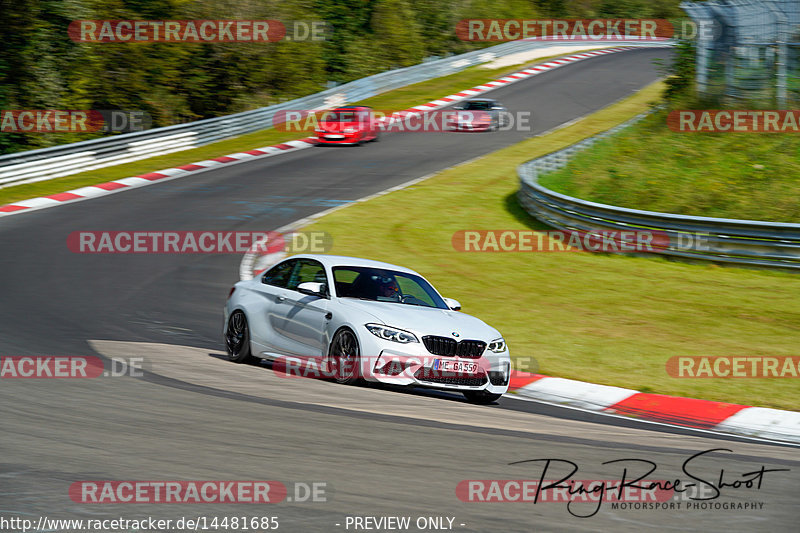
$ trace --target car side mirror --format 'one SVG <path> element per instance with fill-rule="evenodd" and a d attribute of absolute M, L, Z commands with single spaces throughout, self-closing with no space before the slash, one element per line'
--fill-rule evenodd
<path fill-rule="evenodd" d="M 461 305 L 457 300 L 450 298 L 443 298 L 444 301 L 450 310 L 459 311 L 461 310 Z"/>
<path fill-rule="evenodd" d="M 326 284 L 318 282 L 305 282 L 298 285 L 297 289 L 300 293 L 321 298 L 327 298 L 326 291 Z"/>

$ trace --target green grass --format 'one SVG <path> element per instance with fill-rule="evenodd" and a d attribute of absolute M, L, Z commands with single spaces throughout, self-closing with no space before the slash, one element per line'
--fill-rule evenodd
<path fill-rule="evenodd" d="M 789 379 L 680 379 L 668 377 L 664 366 L 670 357 L 682 355 L 796 356 L 800 338 L 800 277 L 784 273 L 687 264 L 660 259 L 578 253 L 467 253 L 455 251 L 451 241 L 454 232 L 467 229 L 544 229 L 521 209 L 516 200 L 518 185 L 515 169 L 518 164 L 609 128 L 647 108 L 648 102 L 657 99 L 664 86 L 656 84 L 567 128 L 508 147 L 472 163 L 447 170 L 422 183 L 327 215 L 306 229 L 327 231 L 334 237 L 333 253 L 367 257 L 408 266 L 421 272 L 446 295 L 460 300 L 466 313 L 477 315 L 502 331 L 516 359 L 532 357 L 538 361 L 540 373 L 660 393 L 794 410 L 800 409 L 800 381 Z"/>
<path fill-rule="evenodd" d="M 124 178 L 213 158 L 297 139 L 314 133 L 285 132 L 274 129 L 266 129 L 200 147 L 134 162 L 76 174 L 51 180 L 0 189 L 0 205 L 35 197 L 48 195 L 86 186 Z M 487 69 L 475 66 L 451 75 L 426 81 L 385 93 L 357 103 L 370 106 L 382 111 L 406 109 L 495 79 L 523 69 L 521 65 L 493 69 Z M 529 64 L 538 64 L 564 54 L 537 59 Z"/>
<path fill-rule="evenodd" d="M 700 216 L 790 222 L 800 222 L 800 137 L 796 134 L 726 133 L 683 133 L 670 131 L 666 124 L 666 111 L 662 111 L 577 155 L 565 168 L 539 178 L 541 184 L 558 192 L 601 203 L 654 211 Z"/>

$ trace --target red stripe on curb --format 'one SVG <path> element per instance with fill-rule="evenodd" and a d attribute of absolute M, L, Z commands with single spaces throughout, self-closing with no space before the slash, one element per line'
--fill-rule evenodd
<path fill-rule="evenodd" d="M 136 177 L 148 180 L 153 181 L 167 177 L 166 175 L 158 173 L 159 172 L 151 172 L 153 173 L 149 173 L 142 175 L 136 176 Z"/>
<path fill-rule="evenodd" d="M 197 165 L 195 164 L 189 164 L 184 166 L 176 167 L 176 168 L 180 170 L 191 171 L 202 169 L 207 167 Z"/>
<path fill-rule="evenodd" d="M 237 159 L 226 156 L 215 158 L 211 160 L 224 163 L 235 161 Z"/>
<path fill-rule="evenodd" d="M 509 385 L 509 391 L 523 387 L 548 376 L 512 370 Z"/>
<path fill-rule="evenodd" d="M 288 144 L 283 143 L 275 146 L 274 147 L 282 150 L 286 150 L 293 149 L 294 147 Z"/>
<path fill-rule="evenodd" d="M 251 155 L 262 155 L 266 153 L 260 150 L 255 149 L 253 150 L 243 152 Z"/>
<path fill-rule="evenodd" d="M 707 429 L 712 428 L 736 413 L 748 407 L 741 405 L 697 399 L 646 393 L 637 393 L 604 410 L 661 422 L 673 423 L 687 426 Z"/>
<path fill-rule="evenodd" d="M 128 187 L 127 185 L 121 183 L 113 182 L 108 182 L 96 185 L 93 186 L 107 191 L 116 190 L 116 189 Z"/>
<path fill-rule="evenodd" d="M 53 195 L 45 196 L 47 198 L 61 202 L 66 201 L 82 198 L 82 196 L 67 192 L 59 193 Z"/>
<path fill-rule="evenodd" d="M 25 206 L 21 206 L 10 204 L 8 204 L 1 207 L 0 208 L 0 212 L 12 212 L 27 209 L 29 208 Z"/>

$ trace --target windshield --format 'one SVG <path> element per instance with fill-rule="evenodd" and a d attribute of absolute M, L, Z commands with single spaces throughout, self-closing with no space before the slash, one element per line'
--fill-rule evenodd
<path fill-rule="evenodd" d="M 333 111 L 327 112 L 322 115 L 322 122 L 354 122 L 365 119 L 367 114 L 353 110 L 346 110 L 344 111 Z"/>
<path fill-rule="evenodd" d="M 493 102 L 487 101 L 470 101 L 466 102 L 463 109 L 468 110 L 489 110 L 494 106 Z"/>
<path fill-rule="evenodd" d="M 345 266 L 333 268 L 333 276 L 337 296 L 375 301 L 447 309 L 449 308 L 429 283 L 417 275 L 390 270 L 366 267 Z"/>

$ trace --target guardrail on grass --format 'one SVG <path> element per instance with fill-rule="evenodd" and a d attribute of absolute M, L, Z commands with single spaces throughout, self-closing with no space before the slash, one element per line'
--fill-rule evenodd
<path fill-rule="evenodd" d="M 384 72 L 284 103 L 231 115 L 170 126 L 0 156 L 0 188 L 8 186 L 45 180 L 134 161 L 196 147 L 271 127 L 273 118 L 280 111 L 303 109 L 322 109 L 343 102 L 357 102 L 384 92 L 450 74 L 502 57 L 539 48 L 573 46 L 578 49 L 601 44 L 595 41 L 563 42 L 529 41 L 512 41 L 495 46 L 399 69 Z M 613 46 L 664 46 L 672 43 L 668 39 L 663 42 L 621 41 L 607 44 Z"/>
<path fill-rule="evenodd" d="M 652 250 L 663 255 L 741 265 L 800 270 L 800 224 L 690 216 L 633 209 L 596 203 L 558 193 L 540 185 L 537 178 L 542 174 L 564 167 L 574 154 L 643 118 L 645 113 L 607 131 L 558 151 L 522 164 L 517 171 L 521 185 L 518 195 L 519 201 L 529 214 L 548 225 L 561 230 L 588 233 L 600 233 L 614 231 L 651 230 L 665 233 L 669 236 L 670 246 Z"/>

